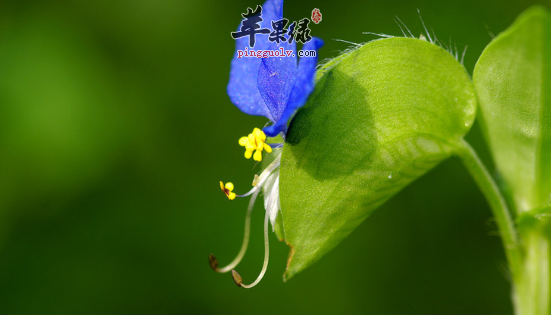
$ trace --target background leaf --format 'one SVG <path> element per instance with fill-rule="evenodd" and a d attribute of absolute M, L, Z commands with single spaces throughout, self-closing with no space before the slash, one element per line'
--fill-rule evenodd
<path fill-rule="evenodd" d="M 298 112 L 291 125 L 282 158 L 280 192 L 286 241 L 292 247 L 285 278 L 288 279 L 318 259 L 342 240 L 375 209 L 411 182 L 425 173 L 450 155 L 471 126 L 475 115 L 476 103 L 472 85 L 464 68 L 444 49 L 423 40 L 403 38 L 391 38 L 371 42 L 342 58 L 325 73 L 318 82 L 316 89 L 306 106 Z"/>
<path fill-rule="evenodd" d="M 548 204 L 551 190 L 551 125 L 551 16 L 547 10 L 542 7 L 533 7 L 521 15 L 512 26 L 497 37 L 483 52 L 475 68 L 473 79 L 480 103 L 482 128 L 499 172 L 518 212 L 536 209 Z"/>

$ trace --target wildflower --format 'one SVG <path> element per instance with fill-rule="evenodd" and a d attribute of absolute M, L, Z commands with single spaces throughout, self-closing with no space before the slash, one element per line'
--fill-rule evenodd
<path fill-rule="evenodd" d="M 270 120 L 273 124 L 262 129 L 256 128 L 248 135 L 239 139 L 239 145 L 245 147 L 245 158 L 262 162 L 263 152 L 273 155 L 273 161 L 253 180 L 253 188 L 245 194 L 239 196 L 233 192 L 233 184 L 220 182 L 221 189 L 230 200 L 240 197 L 251 196 L 247 210 L 243 243 L 237 257 L 225 267 L 219 267 L 217 259 L 213 255 L 209 256 L 210 267 L 221 274 L 232 270 L 232 276 L 237 285 L 246 288 L 251 288 L 260 282 L 267 269 L 269 254 L 269 245 L 268 230 L 270 221 L 274 230 L 276 217 L 281 210 L 279 196 L 279 168 L 283 143 L 268 144 L 267 138 L 280 136 L 284 139 L 287 131 L 287 124 L 298 109 L 304 105 L 314 88 L 317 57 L 301 57 L 297 65 L 296 41 L 269 42 L 268 36 L 259 35 L 256 40 L 255 49 L 262 50 L 278 50 L 282 47 L 293 52 L 292 57 L 250 58 L 238 58 L 237 50 L 244 50 L 250 42 L 246 37 L 236 39 L 236 50 L 231 65 L 230 78 L 227 91 L 231 101 L 243 112 L 250 115 L 264 116 Z M 250 218 L 255 201 L 262 190 L 264 194 L 264 203 L 266 211 L 264 225 L 265 257 L 262 270 L 256 280 L 248 285 L 243 283 L 241 276 L 234 269 L 242 259 L 247 249 L 250 231 Z M 283 17 L 283 0 L 268 0 L 263 4 L 261 28 L 269 28 L 272 21 L 280 21 Z M 313 38 L 303 46 L 304 50 L 318 50 L 323 44 L 322 39 Z"/>

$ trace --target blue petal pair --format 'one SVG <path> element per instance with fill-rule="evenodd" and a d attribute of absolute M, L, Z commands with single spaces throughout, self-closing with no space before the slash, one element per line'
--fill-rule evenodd
<path fill-rule="evenodd" d="M 264 116 L 274 123 L 262 130 L 268 137 L 274 137 L 281 133 L 285 136 L 288 122 L 297 110 L 305 104 L 315 85 L 315 78 L 317 57 L 301 57 L 299 63 L 295 40 L 291 44 L 283 41 L 279 43 L 269 41 L 267 35 L 257 34 L 254 49 L 258 51 L 277 50 L 282 48 L 286 51 L 292 51 L 291 57 L 273 57 L 267 58 L 245 57 L 238 58 L 238 50 L 253 49 L 249 47 L 249 37 L 243 37 L 236 39 L 236 51 L 231 63 L 230 79 L 227 90 L 231 100 L 240 110 L 249 115 Z M 261 28 L 271 28 L 271 22 L 281 20 L 283 16 L 283 0 L 267 0 L 262 7 L 262 17 Z M 312 50 L 316 51 L 324 44 L 321 39 L 313 37 L 310 41 L 303 45 L 303 50 Z"/>

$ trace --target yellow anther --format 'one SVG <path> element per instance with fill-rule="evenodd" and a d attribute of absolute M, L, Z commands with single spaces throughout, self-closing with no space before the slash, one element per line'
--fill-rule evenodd
<path fill-rule="evenodd" d="M 251 142 L 250 140 L 248 143 L 247 141 L 246 147 L 245 145 L 246 150 L 254 150 L 258 147 L 256 146 L 254 141 Z"/>
<path fill-rule="evenodd" d="M 261 151 L 256 151 L 254 154 L 253 159 L 256 161 L 260 161 L 258 162 L 262 161 L 262 155 Z"/>
<path fill-rule="evenodd" d="M 220 185 L 221 189 L 228 198 L 229 200 L 233 200 L 236 198 L 236 194 L 233 192 L 234 187 L 233 183 L 229 182 L 224 185 L 225 184 L 221 181 L 220 180 Z"/>
<path fill-rule="evenodd" d="M 247 137 L 241 137 L 239 140 L 239 145 L 242 146 L 246 146 L 247 142 L 248 144 L 249 138 Z"/>
<path fill-rule="evenodd" d="M 264 142 L 266 140 L 266 136 L 263 131 L 258 128 L 255 128 L 253 131 L 253 133 L 254 137 L 262 142 Z"/>
<path fill-rule="evenodd" d="M 225 184 L 225 188 L 230 191 L 233 191 L 234 187 L 233 183 L 229 182 Z"/>
<path fill-rule="evenodd" d="M 239 144 L 245 147 L 246 150 L 244 156 L 249 160 L 252 156 L 255 161 L 262 161 L 262 151 L 266 150 L 267 153 L 271 153 L 272 151 L 271 147 L 265 143 L 266 139 L 266 135 L 262 130 L 258 128 L 254 128 L 253 132 L 247 136 L 239 138 Z"/>

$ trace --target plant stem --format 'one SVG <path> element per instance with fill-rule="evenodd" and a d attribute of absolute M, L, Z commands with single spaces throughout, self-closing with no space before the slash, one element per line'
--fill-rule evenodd
<path fill-rule="evenodd" d="M 515 313 L 519 315 L 551 315 L 551 222 L 547 216 L 538 217 L 538 215 L 531 216 L 529 222 L 525 220 L 519 224 L 519 231 L 522 238 L 522 244 L 520 243 L 519 236 L 506 203 L 497 185 L 471 146 L 463 140 L 462 145 L 456 153 L 463 163 L 487 199 L 497 223 L 504 247 L 514 285 L 513 294 Z"/>
<path fill-rule="evenodd" d="M 524 259 L 522 273 L 514 278 L 515 289 L 514 294 L 515 309 L 517 315 L 549 315 L 551 311 L 550 306 L 550 269 L 551 247 L 551 240 L 548 225 L 546 229 L 547 222 L 542 221 L 526 230 L 522 233 L 524 245 L 526 252 Z"/>
<path fill-rule="evenodd" d="M 472 147 L 464 140 L 462 140 L 462 145 L 456 153 L 484 195 L 489 204 L 497 223 L 498 228 L 503 244 L 510 270 L 514 279 L 518 276 L 522 266 L 522 254 L 518 235 L 509 210 L 507 205 L 499 189 L 494 180 Z"/>

